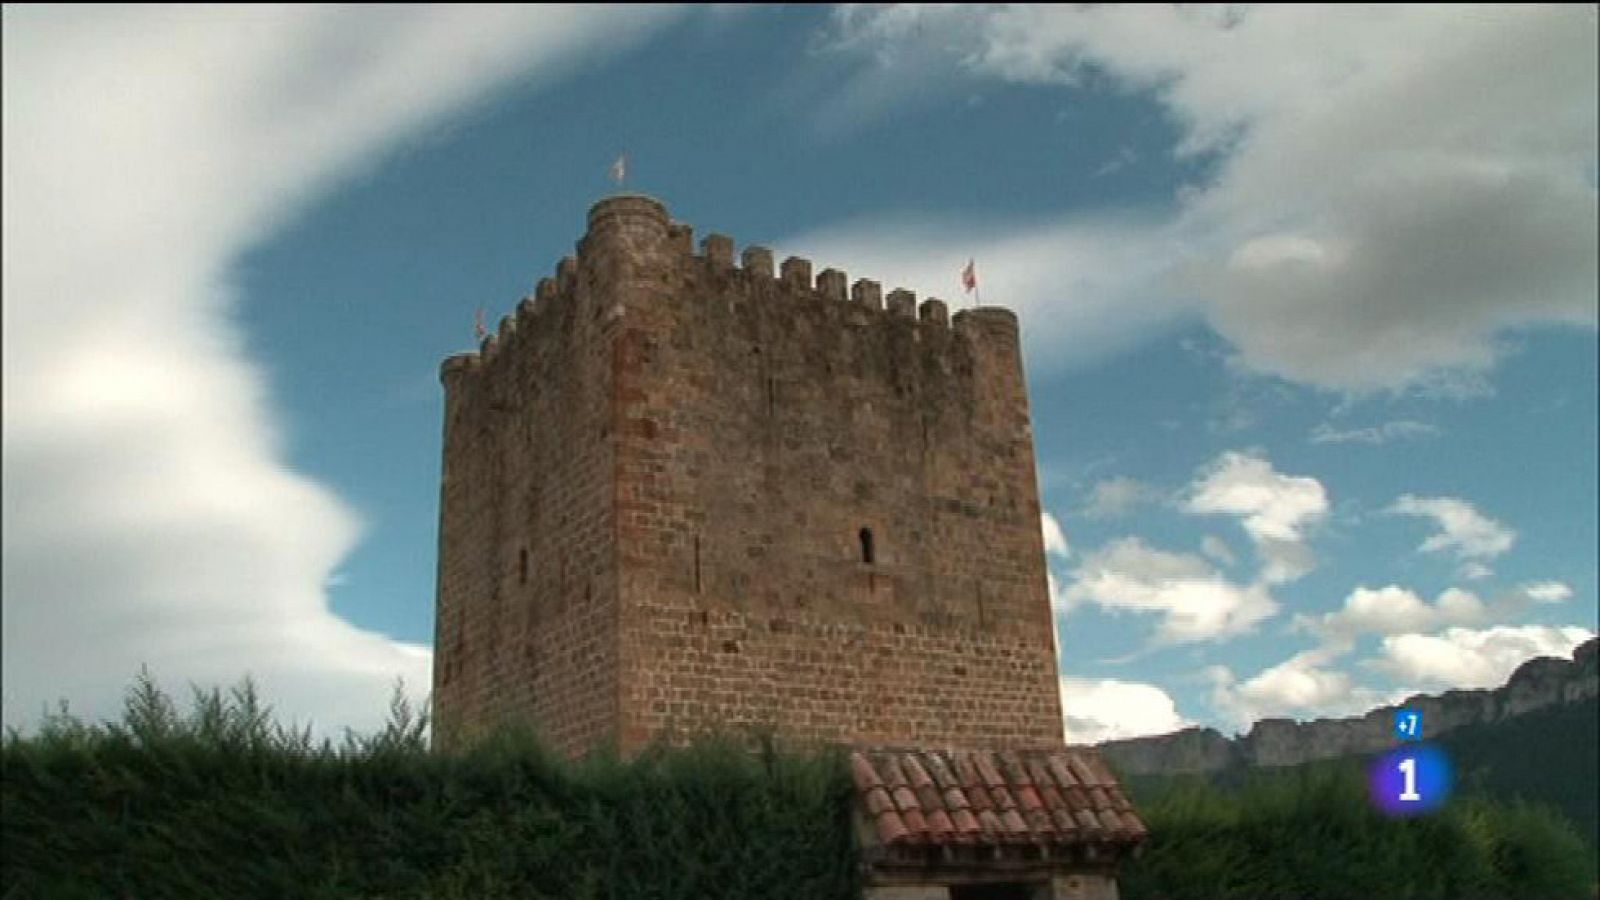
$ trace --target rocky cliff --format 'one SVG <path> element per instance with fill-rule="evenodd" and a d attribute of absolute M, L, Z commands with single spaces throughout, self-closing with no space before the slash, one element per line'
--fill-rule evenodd
<path fill-rule="evenodd" d="M 1393 706 L 1378 708 L 1360 717 L 1302 722 L 1285 719 L 1267 719 L 1255 723 L 1246 735 L 1229 739 L 1213 729 L 1192 728 L 1161 736 L 1106 742 L 1098 746 L 1123 775 L 1206 773 L 1234 766 L 1293 766 L 1316 760 L 1377 751 L 1393 746 Z M 1537 658 L 1520 665 L 1504 686 L 1490 690 L 1456 690 L 1436 696 L 1418 694 L 1401 704 L 1422 711 L 1425 737 L 1437 737 L 1465 725 L 1494 723 L 1551 705 L 1592 700 L 1600 696 L 1600 665 L 1596 665 L 1600 639 L 1592 639 L 1575 650 L 1573 659 Z"/>

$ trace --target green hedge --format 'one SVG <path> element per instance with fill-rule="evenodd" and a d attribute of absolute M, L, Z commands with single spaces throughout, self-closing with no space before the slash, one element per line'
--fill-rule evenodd
<path fill-rule="evenodd" d="M 120 723 L 89 727 L 62 712 L 30 738 L 9 733 L 0 752 L 0 897 L 459 898 L 856 898 L 860 890 L 848 768 L 837 754 L 751 753 L 748 741 L 715 738 L 688 748 L 650 750 L 626 761 L 598 755 L 574 763 L 548 754 L 526 735 L 504 734 L 461 756 L 437 756 L 425 751 L 426 722 L 396 694 L 387 728 L 368 739 L 349 736 L 339 747 L 275 725 L 248 683 L 228 694 L 199 692 L 187 717 L 141 676 Z M 1135 779 L 1129 784 L 1154 835 L 1142 856 L 1124 866 L 1123 900 L 1235 898 L 1577 898 L 1594 896 L 1594 859 L 1572 827 L 1544 808 L 1472 798 L 1453 800 L 1438 814 L 1411 820 L 1386 819 L 1367 806 L 1363 773 L 1351 766 L 1323 766 L 1277 776 L 1261 776 L 1230 790 L 1177 779 Z"/>
<path fill-rule="evenodd" d="M 1442 898 L 1541 900 L 1545 898 L 1587 898 L 1595 896 L 1593 853 L 1571 824 L 1552 810 L 1519 802 L 1504 803 L 1479 796 L 1452 798 L 1435 814 L 1407 819 L 1393 819 L 1376 812 L 1366 800 L 1366 779 L 1358 763 L 1310 766 L 1277 774 L 1258 774 L 1235 788 L 1219 788 L 1198 779 L 1134 779 L 1130 787 L 1153 836 L 1141 857 L 1123 868 L 1123 900 L 1238 898 L 1339 898 Z"/>
<path fill-rule="evenodd" d="M 63 714 L 53 717 L 37 737 L 7 736 L 3 751 L 3 861 L 0 865 L 0 897 L 657 898 L 768 897 L 813 900 L 859 896 L 846 767 L 835 757 L 751 752 L 732 740 L 712 740 L 691 748 L 649 751 L 627 761 L 597 756 L 573 763 L 548 755 L 526 736 L 504 735 L 459 758 L 426 753 L 424 723 L 398 697 L 384 733 L 335 747 L 274 726 L 248 685 L 229 694 L 198 694 L 193 714 L 182 718 L 146 678 L 139 679 L 121 724 L 90 728 Z"/>

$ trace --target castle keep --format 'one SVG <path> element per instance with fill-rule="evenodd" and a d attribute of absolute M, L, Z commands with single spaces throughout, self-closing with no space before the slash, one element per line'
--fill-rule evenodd
<path fill-rule="evenodd" d="M 478 350 L 444 360 L 445 417 L 433 699 L 435 744 L 448 750 L 499 724 L 523 723 L 569 754 L 604 745 L 629 753 L 654 739 L 743 726 L 774 730 L 783 740 L 851 745 L 862 841 L 874 897 L 953 898 L 1023 894 L 964 894 L 960 886 L 1009 878 L 1030 897 L 1114 898 L 1114 860 L 1143 838 L 1143 827 L 1095 753 L 1063 747 L 1057 668 L 1017 317 L 993 306 L 950 313 L 943 302 L 893 290 L 791 257 L 775 269 L 771 251 L 712 234 L 695 249 L 690 231 L 652 197 L 619 194 L 596 203 L 576 247 Z"/>
<path fill-rule="evenodd" d="M 652 198 L 625 194 L 596 203 L 579 245 L 476 353 L 449 357 L 442 369 L 446 400 L 434 697 L 440 735 L 462 738 L 493 722 L 525 721 L 568 751 L 615 739 L 625 751 L 666 730 L 756 723 L 806 739 L 974 744 L 1059 742 L 1061 718 L 1027 403 L 1015 315 L 997 307 L 957 312 L 880 286 L 790 257 L 775 275 L 771 251 L 749 246 L 735 264 L 732 240 L 711 234 L 695 253 L 689 231 Z"/>
<path fill-rule="evenodd" d="M 900 741 L 967 746 L 1060 742 L 1061 721 L 1029 418 L 1015 314 L 992 306 L 949 314 L 943 302 L 893 291 L 790 257 L 775 275 L 771 251 L 749 246 L 736 262 L 731 239 L 710 234 L 695 253 L 690 231 L 653 198 L 623 194 L 596 203 L 578 248 L 473 353 L 451 356 L 442 367 L 446 396 L 434 696 L 437 729 L 446 744 L 498 722 L 524 721 L 569 752 L 612 739 L 631 750 L 664 730 L 764 724 L 796 737 L 849 742 Z"/>

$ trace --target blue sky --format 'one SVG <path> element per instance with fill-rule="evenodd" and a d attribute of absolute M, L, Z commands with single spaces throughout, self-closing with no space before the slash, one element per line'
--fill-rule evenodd
<path fill-rule="evenodd" d="M 4 718 L 25 726 L 59 696 L 90 715 L 111 714 L 141 662 L 167 684 L 230 684 L 249 671 L 284 713 L 327 729 L 373 727 L 395 677 L 424 692 L 430 664 L 440 426 L 439 360 L 471 345 L 474 309 L 502 315 L 569 251 L 619 152 L 629 154 L 628 188 L 651 192 L 691 225 L 962 304 L 958 269 L 975 257 L 983 301 L 1018 309 L 1024 333 L 1069 739 L 1092 740 L 1204 723 L 1231 732 L 1262 716 L 1342 716 L 1417 690 L 1496 685 L 1527 657 L 1565 653 L 1597 628 L 1596 9 L 1017 9 L 946 7 L 67 10 L 8 6 L 4 14 Z"/>

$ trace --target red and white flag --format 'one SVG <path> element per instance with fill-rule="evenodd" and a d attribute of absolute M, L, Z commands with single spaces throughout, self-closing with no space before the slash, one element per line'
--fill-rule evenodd
<path fill-rule="evenodd" d="M 977 287 L 977 280 L 974 261 L 969 257 L 969 261 L 961 273 L 961 278 L 963 286 L 966 292 L 973 292 Z"/>
<path fill-rule="evenodd" d="M 620 155 L 613 163 L 610 168 L 610 176 L 616 182 L 619 187 L 624 183 L 626 175 L 626 153 Z"/>
<path fill-rule="evenodd" d="M 481 342 L 486 337 L 488 333 L 484 323 L 484 311 L 482 307 L 476 309 L 474 323 L 476 339 Z"/>

